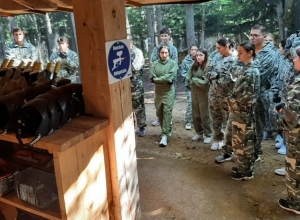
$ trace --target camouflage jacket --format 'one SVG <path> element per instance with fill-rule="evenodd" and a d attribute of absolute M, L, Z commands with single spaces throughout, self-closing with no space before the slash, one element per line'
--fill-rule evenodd
<path fill-rule="evenodd" d="M 283 117 L 281 117 L 278 121 L 278 128 L 283 130 L 290 131 L 288 134 L 291 135 L 295 134 L 297 137 L 300 130 L 300 104 L 299 106 L 300 98 L 300 74 L 298 71 L 297 74 L 293 83 L 289 86 L 289 90 L 287 98 L 286 106 L 283 110 Z"/>
<path fill-rule="evenodd" d="M 142 51 L 133 45 L 132 49 L 130 50 L 131 60 L 131 64 L 133 77 L 137 77 L 135 76 L 141 77 L 143 66 L 144 68 L 144 61 L 145 63 L 144 57 Z"/>
<path fill-rule="evenodd" d="M 205 71 L 204 71 L 199 67 L 197 71 L 194 71 L 191 67 L 189 70 L 186 75 L 186 81 L 191 87 L 193 89 L 195 88 L 200 90 L 200 91 L 208 93 L 209 85 L 205 78 Z"/>
<path fill-rule="evenodd" d="M 187 74 L 187 73 L 192 65 L 193 65 L 194 61 L 189 53 L 183 60 L 181 64 L 180 72 L 182 77 L 184 77 L 185 80 Z M 186 86 L 190 85 L 185 81 L 185 86 Z"/>
<path fill-rule="evenodd" d="M 30 43 L 28 43 L 25 39 L 24 42 L 22 46 L 17 45 L 15 41 L 13 41 L 13 43 L 7 47 L 5 51 L 5 55 L 7 59 L 13 59 L 14 61 L 14 62 L 13 66 L 17 66 L 23 61 L 25 65 L 29 62 L 35 62 L 37 59 L 38 58 L 36 48 Z"/>
<path fill-rule="evenodd" d="M 61 62 L 61 67 L 58 74 L 57 75 L 58 77 L 63 78 L 75 77 L 75 73 L 79 66 L 79 60 L 78 56 L 74 51 L 67 49 L 67 53 L 66 51 L 67 57 L 65 58 L 61 58 L 60 56 L 60 52 L 59 50 L 51 54 L 50 59 L 53 65 L 52 64 L 53 69 L 54 67 L 57 62 Z"/>
<path fill-rule="evenodd" d="M 176 81 L 177 75 L 177 65 L 173 59 L 167 58 L 168 59 L 164 61 L 160 60 L 160 59 L 154 62 L 151 67 L 151 74 L 153 78 L 155 84 L 171 84 Z"/>
<path fill-rule="evenodd" d="M 241 112 L 246 112 L 252 109 L 254 106 L 256 102 L 256 97 L 259 92 L 260 84 L 260 80 L 259 71 L 258 69 L 253 62 L 244 66 L 240 71 L 237 78 L 233 79 L 234 80 L 236 79 L 234 86 L 228 97 L 227 96 L 226 101 L 228 105 L 230 111 Z"/>
<path fill-rule="evenodd" d="M 214 62 L 215 59 L 219 56 L 221 56 L 219 52 L 217 51 L 219 50 L 214 50 L 211 54 L 210 52 L 209 59 L 210 62 Z"/>
<path fill-rule="evenodd" d="M 170 56 L 169 54 L 170 59 L 174 60 L 176 63 L 177 66 L 178 64 L 178 55 L 177 48 L 170 42 L 169 41 L 168 45 L 165 45 L 169 48 L 170 52 Z M 164 44 L 160 43 L 158 46 L 154 47 L 153 51 L 152 52 L 150 62 L 151 64 L 157 60 L 161 59 L 159 58 L 159 54 L 158 52 L 159 48 Z"/>
<path fill-rule="evenodd" d="M 278 57 L 279 51 L 274 48 L 274 44 L 271 43 L 267 43 L 262 49 L 259 53 L 256 54 L 255 62 L 258 67 L 259 67 L 260 77 L 261 86 L 261 90 L 262 92 L 264 88 L 265 89 L 269 90 L 271 88 L 272 84 L 274 84 L 276 76 L 278 72 L 278 66 L 276 65 L 276 61 Z"/>
<path fill-rule="evenodd" d="M 210 93 L 216 94 L 220 94 L 222 96 L 227 96 L 230 91 L 232 90 L 234 83 L 229 73 L 235 74 L 236 70 L 236 68 L 240 68 L 240 62 L 237 61 L 237 57 L 232 55 L 228 57 L 225 58 L 222 56 L 215 55 L 218 56 L 213 60 L 210 63 L 206 71 L 206 77 L 210 84 Z"/>

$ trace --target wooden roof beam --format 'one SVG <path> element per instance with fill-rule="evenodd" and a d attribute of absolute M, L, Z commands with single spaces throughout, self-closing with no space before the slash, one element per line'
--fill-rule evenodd
<path fill-rule="evenodd" d="M 131 0 L 125 0 L 125 5 L 128 6 L 133 6 L 139 8 L 141 7 L 141 4 Z"/>
<path fill-rule="evenodd" d="M 0 8 L 0 9 L 4 10 L 13 11 L 23 10 L 27 10 L 28 8 L 23 5 L 20 4 L 11 0 L 6 0 L 2 2 L 1 1 Z"/>
<path fill-rule="evenodd" d="M 58 5 L 59 7 L 72 9 L 73 8 L 72 1 L 73 0 L 48 0 Z"/>
<path fill-rule="evenodd" d="M 23 5 L 28 8 L 34 10 L 42 10 L 53 11 L 57 9 L 57 5 L 54 3 L 47 0 L 12 0 L 14 1 L 22 5 Z"/>

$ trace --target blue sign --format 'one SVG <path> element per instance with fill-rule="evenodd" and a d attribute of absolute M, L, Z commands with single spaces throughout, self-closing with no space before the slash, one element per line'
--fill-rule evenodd
<path fill-rule="evenodd" d="M 130 52 L 127 46 L 127 45 L 120 41 L 117 41 L 112 44 L 108 52 L 108 67 L 111 74 L 115 79 L 122 79 L 127 75 L 128 71 L 131 71 L 130 68 L 131 61 L 130 56 Z"/>

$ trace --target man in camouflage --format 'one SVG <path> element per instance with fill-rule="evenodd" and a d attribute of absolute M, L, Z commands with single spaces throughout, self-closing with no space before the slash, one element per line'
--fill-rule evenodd
<path fill-rule="evenodd" d="M 266 32 L 266 28 L 261 25 L 254 25 L 251 30 L 250 36 L 250 40 L 255 46 L 255 51 L 256 55 L 255 62 L 259 68 L 260 76 L 260 92 L 257 97 L 256 106 L 254 109 L 255 115 L 255 133 L 256 137 L 255 148 L 255 154 L 254 154 L 256 161 L 260 160 L 259 154 L 262 154 L 263 151 L 262 146 L 263 133 L 266 125 L 266 120 L 269 107 L 270 104 L 269 93 L 271 86 L 272 81 L 276 76 L 277 72 L 276 63 L 276 53 L 280 53 L 274 50 L 274 46 L 271 42 L 265 43 Z"/>
<path fill-rule="evenodd" d="M 286 104 L 282 103 L 276 106 L 275 111 L 276 113 L 283 112 L 283 117 L 278 120 L 278 125 L 279 129 L 286 131 L 285 136 L 286 137 L 287 149 L 285 160 L 285 174 L 287 190 L 288 195 L 287 199 L 280 199 L 279 204 L 282 208 L 300 215 L 300 168 L 299 164 L 300 158 L 300 124 L 299 120 L 300 116 L 300 110 L 299 106 L 300 98 L 300 77 L 299 73 L 300 69 L 300 47 L 296 51 L 297 55 L 294 61 L 295 68 L 298 72 L 296 73 L 294 82 L 290 85 L 288 94 Z"/>
<path fill-rule="evenodd" d="M 17 27 L 12 30 L 14 40 L 13 40 L 12 44 L 7 47 L 5 51 L 5 55 L 7 59 L 12 60 L 10 59 L 14 60 L 13 66 L 15 67 L 21 65 L 19 64 L 23 61 L 25 66 L 28 62 L 34 63 L 33 62 L 37 60 L 37 52 L 35 47 L 30 43 L 25 40 L 25 35 L 21 27 Z"/>
<path fill-rule="evenodd" d="M 132 36 L 127 36 L 130 41 L 130 49 L 131 61 L 132 69 L 131 86 L 132 102 L 132 106 L 135 116 L 137 126 L 139 129 L 139 133 L 137 134 L 141 137 L 144 137 L 146 133 L 146 117 L 144 99 L 144 87 L 142 77 L 143 70 L 144 64 L 144 59 L 142 51 L 135 46 L 133 41 Z"/>
<path fill-rule="evenodd" d="M 79 65 L 79 59 L 77 54 L 73 51 L 68 48 L 69 46 L 68 39 L 65 37 L 59 37 L 57 41 L 59 49 L 53 53 L 51 54 L 50 59 L 53 65 L 52 64 L 53 68 L 57 62 L 61 62 L 61 66 L 59 72 L 57 73 L 56 80 L 57 81 L 61 79 L 70 79 L 72 83 L 76 83 L 76 75 Z"/>
<path fill-rule="evenodd" d="M 185 92 L 187 96 L 187 105 L 185 119 L 186 126 L 185 127 L 186 130 L 191 130 L 192 122 L 193 124 L 192 113 L 192 105 L 191 92 L 191 88 L 186 79 L 187 72 L 188 72 L 190 68 L 193 64 L 195 60 L 196 54 L 198 48 L 196 45 L 192 45 L 189 50 L 189 54 L 184 58 L 181 64 L 181 68 L 180 71 L 181 75 L 184 79 L 185 85 Z"/>

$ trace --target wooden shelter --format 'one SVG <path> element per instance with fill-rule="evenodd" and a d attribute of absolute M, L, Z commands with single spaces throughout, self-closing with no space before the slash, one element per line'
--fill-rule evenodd
<path fill-rule="evenodd" d="M 86 109 L 94 117 L 81 117 L 74 120 L 69 124 L 37 143 L 36 147 L 46 149 L 53 154 L 57 186 L 58 186 L 59 200 L 58 205 L 49 209 L 41 210 L 21 202 L 13 192 L 0 198 L 1 208 L 8 220 L 13 219 L 16 214 L 16 207 L 49 219 L 76 219 L 80 220 L 105 219 L 120 219 L 127 220 L 140 218 L 139 192 L 135 145 L 135 137 L 131 103 L 130 79 L 126 79 L 109 85 L 106 61 L 107 63 L 105 43 L 126 38 L 125 6 L 132 6 L 139 7 L 143 5 L 178 3 L 195 3 L 210 1 L 208 0 L 99 0 L 2 0 L 0 4 L 0 16 L 12 16 L 27 13 L 44 13 L 52 11 L 59 11 L 74 12 L 80 60 L 82 79 Z M 9 141 L 17 142 L 12 135 L 6 135 L 1 138 Z"/>

